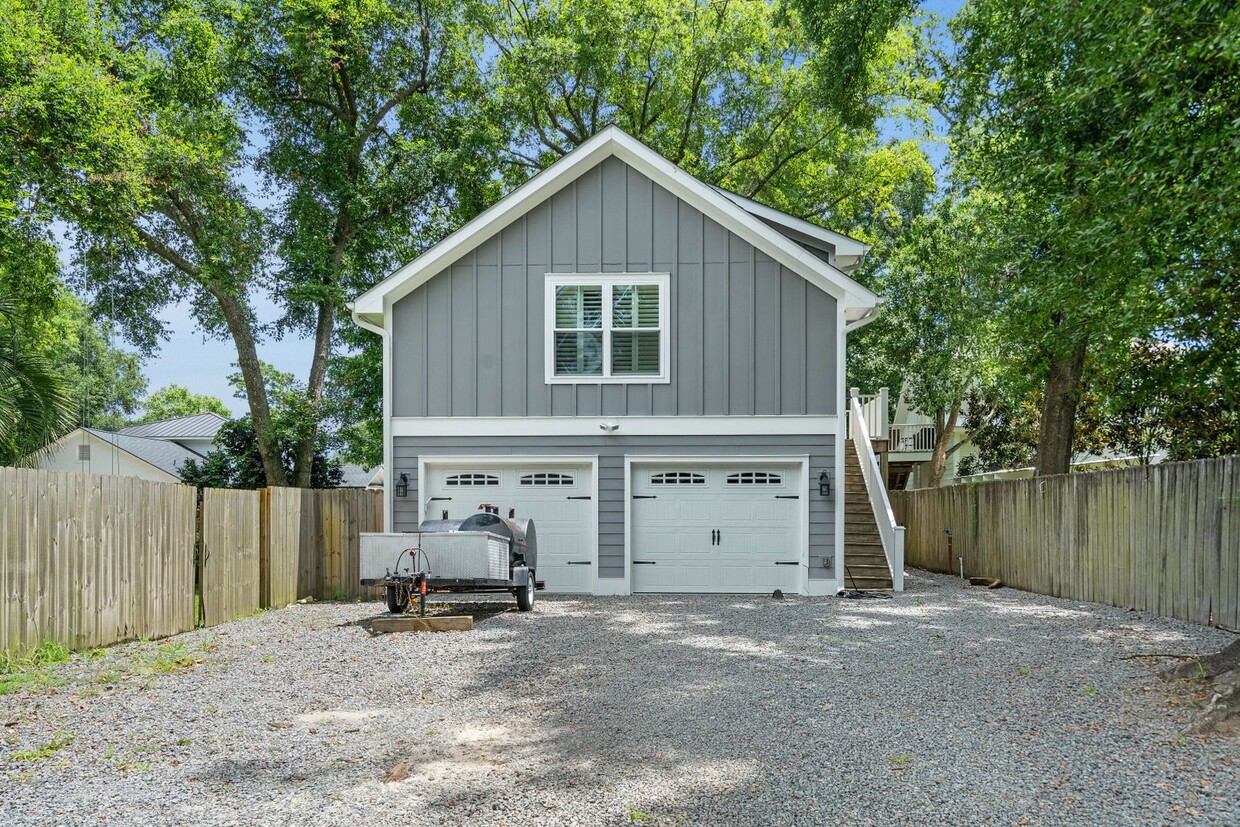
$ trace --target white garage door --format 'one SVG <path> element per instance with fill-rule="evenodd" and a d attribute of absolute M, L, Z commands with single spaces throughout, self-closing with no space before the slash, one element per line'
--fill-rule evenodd
<path fill-rule="evenodd" d="M 637 592 L 676 592 L 761 593 L 778 588 L 795 594 L 800 588 L 802 490 L 800 465 L 741 464 L 722 466 L 683 464 L 633 467 L 631 515 L 632 591 Z"/>
<path fill-rule="evenodd" d="M 548 592 L 592 592 L 596 559 L 593 525 L 592 470 L 590 465 L 531 463 L 526 465 L 470 463 L 466 464 L 432 464 L 427 467 L 428 482 L 423 495 L 425 519 L 440 519 L 446 511 L 450 519 L 463 519 L 478 511 L 481 504 L 494 504 L 505 517 L 512 508 L 517 517 L 529 517 L 534 521 L 538 545 L 537 578 L 546 582 Z"/>

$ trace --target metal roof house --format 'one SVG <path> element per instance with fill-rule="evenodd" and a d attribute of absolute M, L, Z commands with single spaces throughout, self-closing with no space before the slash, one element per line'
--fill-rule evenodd
<path fill-rule="evenodd" d="M 180 471 L 188 459 L 202 460 L 210 450 L 216 435 L 228 418 L 215 413 L 205 413 L 125 427 L 115 432 L 89 428 L 78 428 L 59 439 L 35 460 L 36 467 L 52 470 L 112 475 L 133 476 L 159 482 L 181 482 Z"/>
<path fill-rule="evenodd" d="M 485 212 L 354 300 L 353 321 L 383 338 L 385 496 L 388 531 L 414 530 L 423 518 L 463 518 L 485 502 L 536 520 L 540 540 L 538 577 L 551 591 L 605 594 L 680 592 L 834 594 L 844 583 L 847 425 L 844 362 L 847 334 L 875 316 L 880 299 L 849 276 L 869 250 L 863 243 L 703 183 L 619 129 L 610 126 L 534 177 Z"/>

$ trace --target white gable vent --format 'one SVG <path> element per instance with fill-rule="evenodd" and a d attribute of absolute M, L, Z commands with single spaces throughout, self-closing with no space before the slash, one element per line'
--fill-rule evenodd
<path fill-rule="evenodd" d="M 88 462 L 91 458 L 91 446 L 88 444 L 79 444 L 77 447 L 77 460 L 80 462 Z"/>

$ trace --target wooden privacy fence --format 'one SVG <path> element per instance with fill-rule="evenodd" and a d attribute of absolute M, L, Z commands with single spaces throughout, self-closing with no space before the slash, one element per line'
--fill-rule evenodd
<path fill-rule="evenodd" d="M 256 491 L 203 489 L 200 501 L 194 487 L 122 477 L 0 467 L 0 651 L 30 647 L 51 640 L 75 649 L 106 645 L 128 639 L 164 637 L 195 627 L 195 557 L 203 625 L 221 624 L 265 607 L 282 607 L 301 598 L 378 597 L 378 590 L 359 587 L 360 532 L 383 530 L 382 492 L 356 489 L 311 490 L 275 488 Z"/>
<path fill-rule="evenodd" d="M 203 625 L 211 626 L 232 620 L 238 616 L 252 614 L 260 608 L 260 491 L 204 489 L 202 493 L 201 514 L 200 582 Z"/>
<path fill-rule="evenodd" d="M 165 636 L 193 629 L 195 489 L 187 486 L 150 482 L 131 477 L 94 475 L 0 467 L 0 650 L 25 649 L 50 640 L 75 649 L 106 645 L 131 638 Z"/>
<path fill-rule="evenodd" d="M 898 519 L 906 527 L 906 563 L 939 572 L 948 570 L 945 528 L 953 531 L 954 557 L 963 557 L 965 574 L 1000 577 L 1006 585 L 1039 593 L 1130 608 L 1204 624 L 1240 629 L 1240 456 L 1107 471 L 896 492 L 892 503 Z"/>
<path fill-rule="evenodd" d="M 280 607 L 306 596 L 322 599 L 355 598 L 379 599 L 378 589 L 360 587 L 360 533 L 383 531 L 382 493 L 366 489 L 338 489 L 318 490 L 270 487 L 266 493 L 266 538 L 263 553 L 265 571 L 268 575 L 263 584 L 264 605 Z"/>

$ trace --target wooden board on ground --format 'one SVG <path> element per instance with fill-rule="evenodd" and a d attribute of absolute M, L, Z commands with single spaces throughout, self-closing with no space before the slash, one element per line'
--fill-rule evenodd
<path fill-rule="evenodd" d="M 471 616 L 455 615 L 420 617 L 412 615 L 401 615 L 399 616 L 379 616 L 372 619 L 368 624 L 372 634 L 415 631 L 468 631 L 474 629 L 474 621 Z"/>

